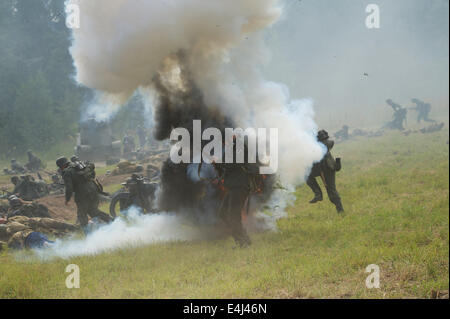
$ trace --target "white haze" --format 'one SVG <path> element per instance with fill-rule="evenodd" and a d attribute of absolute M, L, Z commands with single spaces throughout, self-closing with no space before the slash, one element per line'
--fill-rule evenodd
<path fill-rule="evenodd" d="M 182 241 L 188 241 L 201 238 L 201 233 L 196 229 L 189 225 L 179 217 L 172 215 L 164 214 L 142 215 L 137 208 L 131 207 L 128 212 L 126 218 L 122 217 L 117 218 L 110 224 L 100 226 L 88 234 L 85 238 L 79 239 L 59 239 L 48 248 L 34 250 L 37 256 L 44 260 L 55 258 L 55 257 L 66 258 L 85 255 L 94 255 L 118 249 L 122 249 L 150 244 L 165 242 Z"/>
<path fill-rule="evenodd" d="M 432 103 L 431 118 L 448 118 L 449 102 L 449 0 L 381 0 L 373 1 L 351 0 L 285 0 L 286 7 L 282 18 L 274 27 L 266 32 L 266 41 L 272 52 L 271 62 L 265 69 L 267 76 L 288 85 L 294 98 L 312 97 L 315 101 L 316 121 L 322 127 L 332 131 L 347 123 L 351 128 L 380 127 L 386 122 L 392 119 L 392 109 L 384 102 L 388 97 L 406 107 L 413 106 L 410 100 L 414 97 Z M 368 14 L 365 10 L 368 4 L 377 4 L 380 9 L 380 29 L 368 29 L 364 23 Z M 408 123 L 412 125 L 415 121 L 416 112 L 410 111 Z"/>
<path fill-rule="evenodd" d="M 58 239 L 46 248 L 33 250 L 36 256 L 43 261 L 58 258 L 66 259 L 78 256 L 95 255 L 121 249 L 126 249 L 151 244 L 171 242 L 180 242 L 218 238 L 225 234 L 224 229 L 219 226 L 197 226 L 179 216 L 168 214 L 157 214 L 143 215 L 137 207 L 132 207 L 122 216 L 118 217 L 110 224 L 97 224 L 86 237 L 77 239 L 72 238 Z M 247 225 L 249 232 L 269 231 L 276 231 L 276 220 L 284 216 L 285 205 L 274 207 L 272 216 L 259 213 L 248 218 Z M 280 194 L 280 198 L 287 198 L 288 194 Z M 25 258 L 22 253 L 17 258 Z"/>

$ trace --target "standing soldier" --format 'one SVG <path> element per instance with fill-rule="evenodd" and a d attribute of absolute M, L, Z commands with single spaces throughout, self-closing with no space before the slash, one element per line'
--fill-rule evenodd
<path fill-rule="evenodd" d="M 135 148 L 135 146 L 134 137 L 128 132 L 127 132 L 123 139 L 123 154 L 125 158 L 129 158 L 131 153 L 134 152 Z"/>
<path fill-rule="evenodd" d="M 223 184 L 225 192 L 220 211 L 220 215 L 231 230 L 231 234 L 237 244 L 241 247 L 245 247 L 251 245 L 251 240 L 242 222 L 242 212 L 250 193 L 250 181 L 249 177 L 250 169 L 246 158 L 243 163 L 237 163 L 236 158 L 237 149 L 236 148 L 236 137 L 233 137 L 233 163 L 220 164 L 215 166 L 219 176 L 223 177 Z M 248 154 L 246 144 L 244 147 L 244 155 Z"/>
<path fill-rule="evenodd" d="M 326 188 L 329 199 L 336 207 L 338 213 L 344 212 L 343 206 L 335 184 L 335 173 L 341 169 L 340 159 L 335 160 L 330 152 L 334 145 L 334 141 L 330 140 L 328 134 L 324 129 L 318 132 L 317 140 L 327 147 L 327 152 L 323 159 L 319 163 L 315 163 L 307 180 L 307 185 L 311 188 L 315 195 L 315 197 L 309 202 L 312 204 L 323 200 L 322 190 L 316 180 L 316 177 L 321 177 Z"/>
<path fill-rule="evenodd" d="M 431 105 L 420 100 L 415 98 L 414 97 L 411 101 L 416 104 L 416 106 L 410 109 L 416 110 L 418 113 L 417 123 L 420 123 L 422 119 L 423 120 L 427 122 L 436 122 L 428 117 L 431 110 Z"/>
<path fill-rule="evenodd" d="M 83 162 L 70 163 L 67 158 L 63 157 L 56 161 L 57 166 L 61 169 L 65 187 L 65 202 L 67 206 L 74 192 L 75 194 L 74 199 L 77 206 L 77 216 L 81 226 L 86 233 L 86 227 L 88 224 L 88 215 L 92 218 L 98 217 L 100 219 L 105 222 L 109 222 L 112 220 L 110 216 L 98 209 L 99 201 L 99 195 L 102 191 L 102 187 L 95 178 L 95 165 L 92 163 L 81 163 Z"/>

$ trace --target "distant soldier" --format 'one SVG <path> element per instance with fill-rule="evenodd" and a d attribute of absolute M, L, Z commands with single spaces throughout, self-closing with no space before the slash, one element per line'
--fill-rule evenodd
<path fill-rule="evenodd" d="M 320 130 L 318 134 L 317 138 L 320 143 L 324 144 L 327 148 L 327 152 L 323 159 L 319 163 L 315 163 L 307 180 L 307 185 L 311 188 L 315 195 L 313 199 L 309 202 L 312 204 L 323 200 L 322 190 L 316 180 L 316 177 L 321 177 L 326 188 L 329 199 L 336 207 L 338 213 L 344 212 L 344 209 L 338 191 L 336 190 L 335 179 L 335 173 L 340 170 L 340 159 L 335 160 L 330 152 L 334 145 L 334 141 L 330 140 L 328 134 L 325 130 Z"/>
<path fill-rule="evenodd" d="M 13 193 L 22 199 L 26 201 L 31 201 L 45 196 L 48 194 L 48 190 L 47 185 L 43 182 L 36 182 L 32 176 L 28 175 L 22 175 L 19 180 L 13 177 L 15 181 L 11 180 L 15 185 Z"/>
<path fill-rule="evenodd" d="M 123 153 L 124 157 L 128 158 L 129 154 L 135 151 L 135 144 L 134 137 L 132 136 L 127 132 L 123 139 Z"/>
<path fill-rule="evenodd" d="M 20 164 L 16 159 L 12 159 L 11 162 L 11 170 L 16 173 L 26 173 L 26 171 L 25 167 Z"/>
<path fill-rule="evenodd" d="M 340 141 L 344 141 L 349 139 L 349 127 L 346 125 L 345 124 L 342 128 L 342 129 L 335 133 L 335 136 L 336 140 Z"/>
<path fill-rule="evenodd" d="M 436 122 L 428 117 L 431 110 L 431 105 L 420 100 L 415 98 L 414 97 L 411 101 L 415 104 L 416 104 L 416 106 L 410 109 L 417 111 L 418 113 L 417 123 L 420 123 L 422 119 L 426 122 Z"/>
<path fill-rule="evenodd" d="M 145 129 L 140 125 L 139 125 L 137 129 L 137 133 L 139 140 L 140 148 L 142 148 L 142 150 L 145 146 L 147 141 L 146 142 L 146 137 L 147 133 Z"/>
<path fill-rule="evenodd" d="M 77 206 L 77 214 L 81 227 L 86 231 L 89 220 L 88 219 L 88 215 L 92 218 L 98 217 L 100 219 L 105 222 L 109 222 L 112 220 L 110 216 L 99 210 L 99 194 L 103 192 L 103 189 L 96 179 L 95 172 L 95 165 L 92 163 L 81 163 L 83 162 L 70 163 L 64 156 L 56 161 L 56 165 L 61 169 L 65 187 L 65 200 L 66 206 L 72 197 L 73 193 L 75 193 L 74 199 Z"/>
<path fill-rule="evenodd" d="M 388 124 L 388 127 L 392 129 L 397 129 L 403 131 L 404 129 L 403 123 L 407 124 L 406 123 L 407 117 L 407 109 L 402 107 L 401 105 L 395 103 L 390 99 L 389 99 L 385 101 L 387 102 L 386 103 L 392 107 L 394 111 L 394 113 L 393 117 L 394 117 L 393 121 Z"/>
<path fill-rule="evenodd" d="M 37 171 L 43 167 L 42 161 L 36 156 L 35 156 L 31 150 L 28 150 L 27 153 L 28 159 L 28 163 L 24 166 L 30 171 Z"/>
<path fill-rule="evenodd" d="M 49 186 L 48 184 L 49 191 L 53 194 L 57 194 L 64 193 L 64 183 L 61 178 L 60 175 L 56 174 L 54 174 L 51 176 L 52 182 Z"/>

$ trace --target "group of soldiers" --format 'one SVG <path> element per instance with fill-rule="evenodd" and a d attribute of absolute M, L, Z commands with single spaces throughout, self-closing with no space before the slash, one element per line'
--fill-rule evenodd
<path fill-rule="evenodd" d="M 431 110 L 431 104 L 422 101 L 416 98 L 414 98 L 410 101 L 415 104 L 415 107 L 405 108 L 398 104 L 393 102 L 391 99 L 386 100 L 386 103 L 391 106 L 394 112 L 393 116 L 393 120 L 386 125 L 386 128 L 395 129 L 402 131 L 406 128 L 403 126 L 407 124 L 407 113 L 408 109 L 413 110 L 417 112 L 417 123 L 420 123 L 422 121 L 428 122 L 435 123 L 436 121 L 429 118 L 429 114 Z"/>
<path fill-rule="evenodd" d="M 22 174 L 30 172 L 36 172 L 39 170 L 44 168 L 44 164 L 43 163 L 31 150 L 28 150 L 27 153 L 28 158 L 28 162 L 24 165 L 21 165 L 16 159 L 12 159 L 11 162 L 11 167 L 10 169 L 6 168 L 3 169 L 5 175 L 11 175 Z"/>

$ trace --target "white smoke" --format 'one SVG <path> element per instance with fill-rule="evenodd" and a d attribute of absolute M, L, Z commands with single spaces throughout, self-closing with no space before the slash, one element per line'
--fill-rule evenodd
<path fill-rule="evenodd" d="M 94 224 L 87 236 L 82 238 L 71 238 L 59 239 L 43 248 L 33 250 L 37 258 L 44 261 L 59 258 L 67 259 L 78 256 L 95 255 L 120 249 L 133 248 L 151 244 L 170 242 L 182 242 L 215 238 L 220 238 L 227 234 L 226 230 L 218 224 L 213 224 L 200 226 L 194 225 L 188 220 L 176 215 L 166 213 L 145 215 L 136 207 L 130 207 L 124 216 L 117 217 L 111 224 Z M 281 207 L 277 205 L 271 209 L 272 215 L 258 213 L 248 217 L 245 225 L 249 232 L 276 231 L 276 220 L 285 216 L 284 210 L 285 206 Z M 19 254 L 19 258 L 25 259 L 31 256 Z M 280 195 L 282 197 L 288 195 L 285 193 Z M 289 202 L 282 200 L 286 205 Z"/>
<path fill-rule="evenodd" d="M 289 90 L 284 86 L 264 79 L 261 69 L 270 59 L 270 54 L 264 43 L 264 30 L 272 26 L 282 15 L 282 0 L 158 0 L 140 1 L 114 0 L 68 0 L 69 4 L 78 4 L 80 9 L 81 27 L 73 30 L 73 44 L 70 50 L 76 67 L 76 79 L 82 84 L 123 102 L 140 88 L 151 90 L 152 77 L 157 73 L 165 58 L 181 50 L 187 53 L 187 63 L 195 82 L 204 95 L 206 104 L 221 109 L 224 114 L 230 116 L 240 127 L 279 128 L 279 173 L 283 182 L 292 184 L 303 182 L 312 164 L 322 158 L 324 150 L 315 140 L 316 127 L 311 100 L 290 101 Z"/>
<path fill-rule="evenodd" d="M 79 239 L 59 239 L 47 248 L 33 250 L 41 260 L 46 260 L 58 257 L 63 258 L 68 258 L 76 256 L 90 255 L 94 255 L 114 250 L 140 246 L 157 243 L 179 241 L 189 241 L 197 239 L 201 239 L 204 234 L 200 233 L 199 229 L 191 226 L 181 218 L 177 216 L 166 214 L 159 214 L 145 215 L 141 214 L 137 208 L 131 207 L 128 211 L 126 218 L 120 217 L 114 220 L 111 224 L 103 225 L 92 231 L 85 238 Z"/>

